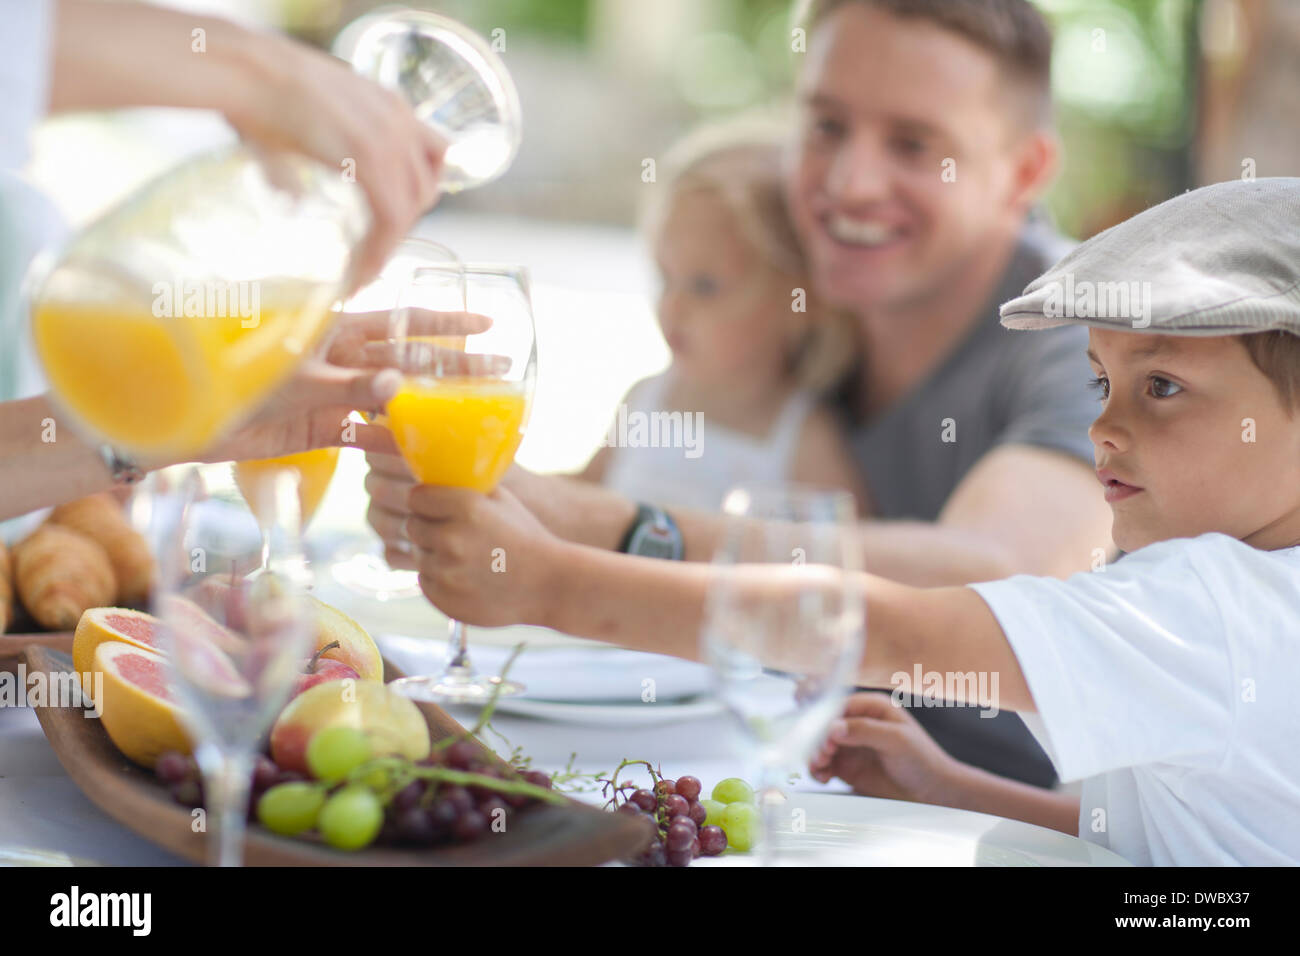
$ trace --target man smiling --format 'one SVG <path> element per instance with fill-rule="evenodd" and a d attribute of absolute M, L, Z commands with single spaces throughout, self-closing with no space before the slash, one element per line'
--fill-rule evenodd
<path fill-rule="evenodd" d="M 805 14 L 808 42 L 799 78 L 799 124 L 790 144 L 787 200 L 809 258 L 818 296 L 857 315 L 861 349 L 856 372 L 832 398 L 871 493 L 875 513 L 860 529 L 868 570 L 920 587 L 961 584 L 1023 573 L 1065 576 L 1110 553 L 1109 514 L 1093 473 L 1087 426 L 1095 414 L 1079 327 L 1017 338 L 999 327 L 997 309 L 1061 256 L 1065 246 L 1031 215 L 1054 171 L 1058 149 L 1050 125 L 1050 33 L 1028 0 L 816 0 Z M 674 510 L 671 515 L 587 484 L 514 469 L 497 495 L 518 498 L 553 533 L 580 544 L 652 556 L 709 560 L 723 523 L 717 515 Z M 948 752 L 966 763 L 1042 786 L 1055 780 L 1050 764 L 1014 713 L 983 720 L 973 708 L 935 708 L 913 712 Z M 370 523 L 391 543 L 400 540 L 411 481 L 398 457 L 372 455 Z"/>

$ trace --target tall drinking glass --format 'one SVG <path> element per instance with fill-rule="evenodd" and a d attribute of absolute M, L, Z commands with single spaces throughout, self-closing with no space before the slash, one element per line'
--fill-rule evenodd
<path fill-rule="evenodd" d="M 705 655 L 714 672 L 716 692 L 736 720 L 759 778 L 763 821 L 760 859 L 765 865 L 776 861 L 774 839 L 785 777 L 789 770 L 804 766 L 845 701 L 861 658 L 864 640 L 864 601 L 856 572 L 863 569 L 852 495 L 788 485 L 736 487 L 723 500 L 729 524 L 713 561 L 725 570 L 709 593 L 702 638 Z"/>
<path fill-rule="evenodd" d="M 524 268 L 504 265 L 467 265 L 460 269 L 440 266 L 421 269 L 404 296 L 404 307 L 396 313 L 391 337 L 397 352 L 396 362 L 406 381 L 387 406 L 388 425 L 413 475 L 422 483 L 468 488 L 486 493 L 492 491 L 511 464 L 527 423 L 536 375 L 536 345 L 528 275 Z M 442 674 L 410 677 L 393 683 L 395 689 L 416 699 L 482 702 L 492 693 L 511 694 L 523 690 L 522 684 L 477 675 L 470 660 L 464 625 L 452 620 L 448 663 Z M 407 309 L 423 305 L 425 294 L 440 301 L 463 280 L 466 312 L 489 319 L 490 327 L 456 341 L 408 335 Z"/>

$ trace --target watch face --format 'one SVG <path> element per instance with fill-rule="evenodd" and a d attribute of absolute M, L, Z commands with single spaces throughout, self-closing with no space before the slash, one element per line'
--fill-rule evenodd
<path fill-rule="evenodd" d="M 112 446 L 106 444 L 101 446 L 97 449 L 101 459 L 109 471 L 112 481 L 116 485 L 131 485 L 139 482 L 143 479 L 145 471 L 132 460 L 122 455 Z"/>
<path fill-rule="evenodd" d="M 633 536 L 628 552 L 635 555 L 666 559 L 672 559 L 676 557 L 675 543 L 671 534 L 650 524 L 646 524 L 636 530 Z"/>

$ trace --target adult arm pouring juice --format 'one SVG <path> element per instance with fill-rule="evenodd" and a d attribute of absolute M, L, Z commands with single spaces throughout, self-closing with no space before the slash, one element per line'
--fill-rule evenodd
<path fill-rule="evenodd" d="M 394 367 L 372 357 L 389 333 L 387 313 L 357 313 L 339 317 L 334 336 L 320 355 L 306 359 L 290 382 L 273 393 L 250 420 L 192 456 L 162 456 L 149 461 L 140 468 L 160 467 L 184 460 L 219 461 L 269 458 L 341 445 L 345 433 L 355 447 L 382 453 L 394 452 L 393 438 L 386 428 L 348 421 L 349 414 L 356 409 L 378 412 L 402 384 L 402 376 Z M 0 404 L 0 518 L 8 518 L 107 489 L 123 479 L 105 460 L 102 449 L 70 427 L 48 395 L 40 395 Z M 482 317 L 450 316 L 420 311 L 413 314 L 411 327 L 428 335 L 476 330 L 484 325 Z"/>
<path fill-rule="evenodd" d="M 53 111 L 155 105 L 216 109 L 248 144 L 195 159 L 155 180 L 82 232 L 30 278 L 34 344 L 53 386 L 52 396 L 0 411 L 0 470 L 14 478 L 0 514 L 12 515 L 137 477 L 145 469 L 180 459 L 274 457 L 341 443 L 348 409 L 377 411 L 396 389 L 397 373 L 339 368 L 314 358 L 333 320 L 330 303 L 376 274 L 398 240 L 435 201 L 444 181 L 461 189 L 487 181 L 508 167 L 518 143 L 518 100 L 504 66 L 487 45 L 451 20 L 417 12 L 395 12 L 367 22 L 348 52 L 358 71 L 318 51 L 224 21 L 140 4 L 118 5 L 62 0 L 30 18 L 49 72 L 48 105 Z M 488 91 L 462 119 L 500 133 L 494 164 L 465 169 L 457 125 L 436 129 L 416 112 L 428 90 L 386 89 L 369 76 L 388 78 L 393 47 L 418 41 L 429 56 L 439 52 L 456 71 L 453 98 Z M 356 168 L 356 185 L 337 174 L 341 163 Z M 430 327 L 426 334 L 460 334 L 459 327 Z M 52 427 L 63 445 L 55 455 L 39 446 L 53 444 Z M 390 441 L 358 445 L 391 452 Z"/>

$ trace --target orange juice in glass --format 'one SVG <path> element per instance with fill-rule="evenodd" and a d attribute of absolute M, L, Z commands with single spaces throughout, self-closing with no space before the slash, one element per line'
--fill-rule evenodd
<path fill-rule="evenodd" d="M 298 490 L 300 506 L 301 526 L 305 529 L 324 497 L 336 468 L 340 450 L 337 446 L 277 457 L 236 462 L 233 470 L 236 483 L 260 525 L 272 524 L 273 516 L 261 513 L 262 504 L 268 497 L 262 490 L 282 470 L 293 470 L 299 475 Z"/>
<path fill-rule="evenodd" d="M 341 303 L 340 310 L 344 314 L 387 317 L 389 324 L 385 337 L 393 335 L 392 323 L 394 312 L 400 307 L 406 289 L 417 280 L 421 269 L 430 266 L 457 267 L 461 262 L 452 249 L 427 239 L 408 236 L 399 243 L 378 276 Z M 380 602 L 421 595 L 415 570 L 391 567 L 386 555 L 388 551 L 410 553 L 406 541 L 378 542 L 370 535 L 357 541 L 354 548 L 331 567 L 332 578 L 349 590 Z M 458 277 L 442 283 L 443 291 L 433 303 L 422 295 L 423 304 L 440 312 L 457 312 L 464 309 L 463 289 Z M 364 422 L 385 427 L 388 417 L 376 409 L 357 409 L 357 415 Z M 433 344 L 444 348 L 464 350 L 464 336 L 439 336 Z"/>
<path fill-rule="evenodd" d="M 453 350 L 462 352 L 465 350 L 466 336 L 462 335 L 430 335 L 428 336 L 410 336 L 404 339 L 404 343 L 426 343 L 438 348 Z M 376 414 L 360 410 L 359 414 L 366 423 L 389 427 L 389 417 L 384 413 Z"/>
<path fill-rule="evenodd" d="M 527 401 L 523 383 L 466 377 L 424 381 L 408 381 L 387 405 L 388 426 L 413 475 L 422 483 L 470 488 L 485 493 L 492 491 L 511 463 L 523 435 Z"/>

